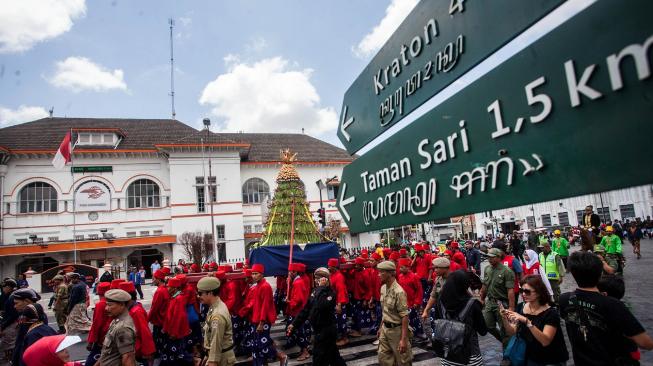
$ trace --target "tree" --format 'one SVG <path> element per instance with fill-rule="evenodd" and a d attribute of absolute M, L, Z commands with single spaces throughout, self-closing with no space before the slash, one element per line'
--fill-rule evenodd
<path fill-rule="evenodd" d="M 212 253 L 211 234 L 202 233 L 198 231 L 199 232 L 186 232 L 182 233 L 178 240 L 179 244 L 181 244 L 185 255 L 191 262 L 201 265 L 207 261 Z"/>
<path fill-rule="evenodd" d="M 260 245 L 286 245 L 290 243 L 292 235 L 295 243 L 314 243 L 323 241 L 313 218 L 309 210 L 305 192 L 305 187 L 298 174 L 293 164 L 296 159 L 297 154 L 287 149 L 280 152 L 283 163 L 276 180 L 277 184 L 268 215 Z M 291 232 L 294 227 L 294 233 Z"/>

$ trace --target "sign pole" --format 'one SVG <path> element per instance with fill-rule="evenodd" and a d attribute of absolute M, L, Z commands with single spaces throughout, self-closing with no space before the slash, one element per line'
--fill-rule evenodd
<path fill-rule="evenodd" d="M 75 184 L 74 175 L 74 161 L 73 157 L 74 151 L 74 143 L 71 149 L 71 167 L 72 189 L 72 193 L 73 197 L 72 201 L 73 227 L 73 243 L 74 263 L 77 264 L 76 228 L 76 208 L 75 193 L 76 193 L 74 185 Z M 73 137 L 72 128 L 70 128 L 71 141 Z"/>

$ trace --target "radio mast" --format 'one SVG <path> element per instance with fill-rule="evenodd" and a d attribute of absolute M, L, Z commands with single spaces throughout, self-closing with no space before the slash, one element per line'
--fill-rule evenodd
<path fill-rule="evenodd" d="M 174 89 L 174 68 L 173 37 L 174 19 L 169 17 L 170 41 L 170 63 L 171 67 L 170 72 L 170 80 L 171 90 L 169 95 L 171 96 L 171 111 L 172 119 L 176 118 L 175 106 L 174 101 L 175 94 Z"/>

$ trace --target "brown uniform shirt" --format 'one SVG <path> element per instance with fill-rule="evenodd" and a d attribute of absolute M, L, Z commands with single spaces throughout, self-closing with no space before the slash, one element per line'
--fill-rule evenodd
<path fill-rule="evenodd" d="M 403 317 L 408 316 L 409 310 L 407 303 L 407 297 L 405 292 L 395 279 L 395 281 L 389 288 L 384 284 L 381 288 L 380 299 L 382 306 L 383 321 L 395 324 L 401 324 Z"/>
<path fill-rule="evenodd" d="M 136 333 L 134 324 L 127 309 L 120 316 L 112 321 L 104 340 L 101 352 L 100 361 L 102 366 L 120 366 L 122 363 L 122 355 L 135 352 Z"/>

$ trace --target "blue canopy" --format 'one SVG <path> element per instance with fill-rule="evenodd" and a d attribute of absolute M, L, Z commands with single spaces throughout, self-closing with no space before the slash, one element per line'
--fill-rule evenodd
<path fill-rule="evenodd" d="M 265 268 L 265 276 L 272 276 L 287 275 L 290 255 L 290 245 L 280 245 L 276 246 L 263 246 L 253 250 L 250 254 L 249 259 L 250 266 L 254 264 L 263 264 Z M 326 267 L 329 258 L 339 258 L 339 249 L 337 244 L 333 242 L 327 242 L 325 243 L 318 243 L 308 244 L 302 249 L 299 245 L 295 244 L 293 248 L 293 262 L 299 262 L 307 265 L 307 271 L 313 271 L 320 267 Z"/>

